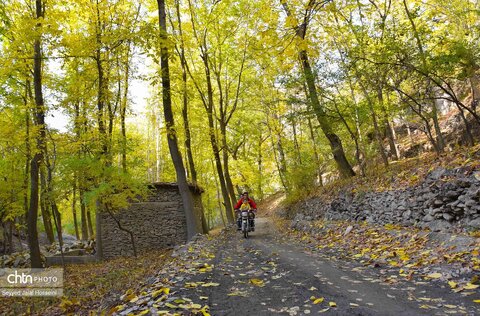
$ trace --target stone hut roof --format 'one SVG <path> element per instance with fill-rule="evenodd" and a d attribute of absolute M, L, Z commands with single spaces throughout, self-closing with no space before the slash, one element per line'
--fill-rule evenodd
<path fill-rule="evenodd" d="M 155 182 L 151 184 L 151 185 L 158 189 L 159 188 L 167 188 L 174 189 L 178 188 L 178 184 L 175 182 Z M 199 194 L 200 194 L 204 192 L 204 189 L 197 185 L 195 185 L 191 183 L 188 183 L 189 187 L 192 192 L 192 193 Z"/>

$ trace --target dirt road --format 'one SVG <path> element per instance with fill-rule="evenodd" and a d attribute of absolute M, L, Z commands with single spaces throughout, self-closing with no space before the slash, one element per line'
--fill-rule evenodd
<path fill-rule="evenodd" d="M 256 230 L 249 239 L 244 239 L 240 232 L 234 235 L 230 234 L 212 250 L 211 260 L 202 273 L 179 273 L 170 282 L 174 296 L 169 298 L 170 303 L 177 297 L 177 303 L 187 298 L 187 303 L 198 303 L 209 306 L 209 314 L 216 315 L 302 315 L 323 313 L 331 315 L 480 315 L 480 310 L 472 300 L 472 296 L 466 297 L 454 292 L 440 282 L 423 282 L 399 281 L 394 284 L 386 283 L 375 268 L 363 266 L 355 262 L 346 262 L 333 259 L 319 251 L 306 250 L 305 246 L 291 241 L 275 230 L 267 219 L 258 218 Z M 189 314 L 186 310 L 175 310 L 180 313 Z"/>

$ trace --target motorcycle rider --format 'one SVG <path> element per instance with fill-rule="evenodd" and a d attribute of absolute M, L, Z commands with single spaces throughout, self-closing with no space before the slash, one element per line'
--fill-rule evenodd
<path fill-rule="evenodd" d="M 253 232 L 254 230 L 254 223 L 255 213 L 257 210 L 257 206 L 253 199 L 249 198 L 248 194 L 249 193 L 245 191 L 237 202 L 234 207 L 234 209 L 237 215 L 237 230 L 241 230 L 241 220 L 240 211 L 243 210 L 250 210 L 249 215 L 250 221 L 250 225 L 252 229 Z"/>

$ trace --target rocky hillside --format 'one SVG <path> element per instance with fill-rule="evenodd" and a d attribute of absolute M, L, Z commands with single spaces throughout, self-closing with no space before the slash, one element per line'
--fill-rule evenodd
<path fill-rule="evenodd" d="M 312 197 L 300 202 L 290 205 L 288 214 L 296 221 L 305 220 L 314 220 L 322 218 L 330 220 L 345 220 L 364 221 L 377 224 L 400 224 L 406 226 L 415 226 L 421 228 L 429 228 L 434 231 L 442 231 L 456 229 L 476 230 L 480 229 L 480 171 L 464 167 L 459 167 L 451 169 L 440 167 L 432 171 L 418 184 L 406 188 L 381 191 L 373 191 L 355 190 L 349 187 L 339 191 L 336 196 L 329 200 L 322 196 Z"/>
<path fill-rule="evenodd" d="M 433 231 L 452 231 L 456 230 L 471 231 L 480 230 L 480 144 L 473 147 L 464 147 L 465 132 L 457 110 L 452 107 L 446 107 L 440 124 L 447 143 L 447 152 L 440 155 L 435 154 L 423 132 L 416 130 L 408 134 L 397 131 L 404 158 L 390 163 L 388 167 L 372 162 L 367 170 L 368 174 L 364 177 L 359 177 L 343 180 L 336 180 L 310 192 L 302 192 L 295 197 L 288 197 L 286 206 L 280 209 L 279 216 L 296 221 L 308 221 L 321 219 L 332 220 L 364 221 L 374 224 L 397 224 L 422 228 L 428 228 Z M 470 128 L 477 140 L 480 133 L 480 126 L 472 121 Z"/>

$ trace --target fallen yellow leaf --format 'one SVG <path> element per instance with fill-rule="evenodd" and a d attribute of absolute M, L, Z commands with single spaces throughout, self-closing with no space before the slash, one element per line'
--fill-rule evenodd
<path fill-rule="evenodd" d="M 218 286 L 221 284 L 217 283 L 209 282 L 211 283 L 208 283 L 202 284 L 202 287 L 209 287 Z"/>
<path fill-rule="evenodd" d="M 128 301 L 131 303 L 134 303 L 139 300 L 138 296 L 134 295 L 134 297 Z"/>
<path fill-rule="evenodd" d="M 474 284 L 470 283 L 466 283 L 468 284 L 464 286 L 464 289 L 469 290 L 475 289 L 479 287 L 479 285 Z"/>
<path fill-rule="evenodd" d="M 318 304 L 323 302 L 324 300 L 324 298 L 322 297 L 318 298 L 316 298 L 313 302 L 313 304 Z"/>
<path fill-rule="evenodd" d="M 168 295 L 170 291 L 170 289 L 165 287 L 164 287 L 160 289 L 156 291 L 155 291 L 151 294 L 152 298 L 156 298 L 157 297 L 161 294 L 164 293 Z"/>
<path fill-rule="evenodd" d="M 175 305 L 170 303 L 166 303 L 165 306 L 169 308 L 174 309 L 178 308 L 179 307 Z"/>
<path fill-rule="evenodd" d="M 457 283 L 453 281 L 449 281 L 448 283 L 451 288 L 453 289 L 457 287 Z"/>
<path fill-rule="evenodd" d="M 329 302 L 329 306 L 331 307 L 335 307 L 338 305 L 334 302 Z"/>
<path fill-rule="evenodd" d="M 264 281 L 259 279 L 257 279 L 253 278 L 255 279 L 250 279 L 250 283 L 256 286 L 263 287 L 264 285 Z"/>
<path fill-rule="evenodd" d="M 442 274 L 440 273 L 432 273 L 427 275 L 428 278 L 437 279 L 442 277 Z"/>

